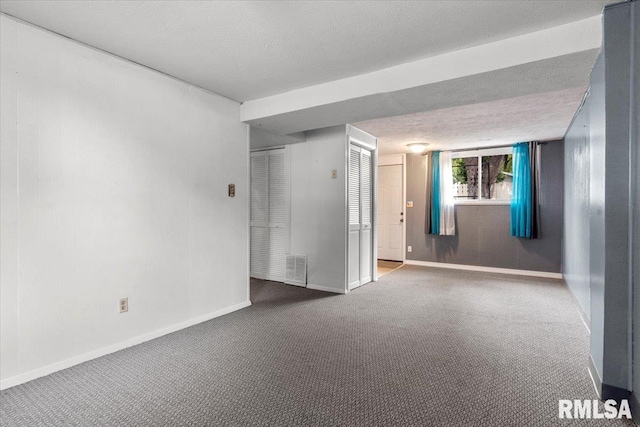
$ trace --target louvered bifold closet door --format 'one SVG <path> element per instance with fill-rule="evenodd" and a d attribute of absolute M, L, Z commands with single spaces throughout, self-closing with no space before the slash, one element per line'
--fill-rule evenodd
<path fill-rule="evenodd" d="M 362 148 L 361 152 L 360 169 L 360 211 L 361 217 L 360 226 L 360 284 L 365 284 L 372 280 L 372 220 L 372 198 L 373 194 L 372 159 L 371 152 Z"/>
<path fill-rule="evenodd" d="M 275 281 L 284 281 L 286 273 L 286 255 L 287 227 L 285 155 L 284 149 L 272 150 L 268 152 L 268 248 L 267 279 Z"/>
<path fill-rule="evenodd" d="M 268 254 L 267 250 L 268 234 L 267 224 L 268 216 L 268 190 L 267 157 L 266 152 L 258 152 L 256 153 L 251 153 L 251 159 L 250 163 L 251 171 L 251 201 L 250 224 L 250 276 L 256 278 L 265 279 L 267 274 Z"/>
<path fill-rule="evenodd" d="M 348 195 L 349 217 L 349 254 L 348 258 L 349 268 L 349 276 L 348 280 L 350 289 L 359 286 L 360 282 L 360 249 L 361 205 L 360 197 L 361 189 L 361 174 L 360 170 L 361 160 L 361 148 L 350 144 L 349 165 L 349 188 Z"/>

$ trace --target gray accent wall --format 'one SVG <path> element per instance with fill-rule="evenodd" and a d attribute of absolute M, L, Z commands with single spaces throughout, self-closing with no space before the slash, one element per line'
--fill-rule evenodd
<path fill-rule="evenodd" d="M 456 205 L 456 236 L 438 236 L 424 234 L 425 196 L 425 156 L 418 154 L 407 154 L 407 201 L 413 201 L 413 208 L 406 208 L 407 228 L 407 245 L 412 247 L 412 252 L 407 254 L 407 260 L 435 262 L 547 272 L 561 272 L 561 262 L 563 168 L 563 141 L 553 141 L 541 146 L 541 182 L 540 207 L 542 234 L 540 239 L 521 239 L 510 236 L 510 205 Z"/>

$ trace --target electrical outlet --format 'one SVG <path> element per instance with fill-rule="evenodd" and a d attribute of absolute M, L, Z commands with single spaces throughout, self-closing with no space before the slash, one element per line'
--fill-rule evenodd
<path fill-rule="evenodd" d="M 413 201 L 407 201 L 406 206 L 408 208 L 412 208 L 413 206 Z"/>
<path fill-rule="evenodd" d="M 408 246 L 407 248 L 407 252 L 411 253 L 412 251 L 412 246 Z"/>
<path fill-rule="evenodd" d="M 122 313 L 128 312 L 128 297 L 124 297 L 126 298 L 121 298 L 119 301 L 119 312 Z"/>

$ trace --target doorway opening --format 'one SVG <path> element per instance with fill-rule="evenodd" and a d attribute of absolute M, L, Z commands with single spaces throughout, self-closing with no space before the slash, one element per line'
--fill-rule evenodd
<path fill-rule="evenodd" d="M 403 155 L 394 155 L 392 156 L 380 156 L 378 164 L 378 197 L 377 214 L 378 236 L 377 244 L 378 276 L 382 276 L 402 266 L 405 258 L 404 246 L 405 236 L 405 204 L 404 197 L 405 168 Z"/>
<path fill-rule="evenodd" d="M 387 274 L 400 268 L 404 265 L 403 262 L 394 261 L 390 261 L 378 259 L 377 263 L 378 269 L 378 277 L 381 277 Z"/>

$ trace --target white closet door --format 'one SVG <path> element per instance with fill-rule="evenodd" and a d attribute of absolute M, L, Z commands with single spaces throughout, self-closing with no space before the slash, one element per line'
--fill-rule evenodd
<path fill-rule="evenodd" d="M 360 284 L 369 283 L 372 279 L 372 219 L 372 195 L 373 191 L 372 184 L 372 161 L 371 152 L 361 148 L 360 181 L 361 224 L 360 233 Z"/>
<path fill-rule="evenodd" d="M 250 275 L 256 278 L 265 279 L 267 274 L 268 254 L 267 250 L 268 234 L 267 226 L 268 212 L 267 206 L 268 202 L 268 192 L 267 157 L 266 152 L 258 152 L 256 153 L 251 153 L 251 159 L 250 163 L 251 171 L 251 197 L 250 228 Z"/>
<path fill-rule="evenodd" d="M 285 169 L 285 154 L 284 149 L 267 151 L 268 165 L 268 252 L 267 273 L 266 278 L 269 280 L 284 282 L 285 278 L 286 260 L 287 220 L 286 176 Z"/>
<path fill-rule="evenodd" d="M 372 164 L 372 156 L 370 151 L 355 145 L 350 145 L 349 176 L 349 276 L 348 282 L 351 289 L 372 281 L 372 253 L 373 249 L 372 218 L 373 185 Z"/>
<path fill-rule="evenodd" d="M 348 281 L 350 290 L 360 285 L 360 222 L 361 218 L 360 187 L 360 174 L 361 148 L 351 144 L 350 148 L 349 181 L 349 249 L 348 263 L 349 276 Z"/>
<path fill-rule="evenodd" d="M 251 276 L 257 278 L 283 282 L 285 278 L 288 235 L 288 195 L 287 191 L 288 181 L 287 177 L 288 167 L 286 160 L 285 148 L 251 153 L 251 184 L 250 269 Z"/>

